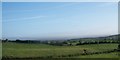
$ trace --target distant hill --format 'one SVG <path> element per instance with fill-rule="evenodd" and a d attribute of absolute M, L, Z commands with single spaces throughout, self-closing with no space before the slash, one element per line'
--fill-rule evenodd
<path fill-rule="evenodd" d="M 116 35 L 112 35 L 104 37 L 98 37 L 98 39 L 102 39 L 111 40 L 118 40 L 118 37 L 120 37 L 120 34 Z"/>
<path fill-rule="evenodd" d="M 89 41 L 94 40 L 118 40 L 120 38 L 120 34 L 116 34 L 118 35 L 113 35 L 101 37 L 97 37 L 87 38 L 83 38 L 71 39 L 69 40 L 84 40 L 85 41 L 86 40 L 88 41 L 91 40 Z"/>

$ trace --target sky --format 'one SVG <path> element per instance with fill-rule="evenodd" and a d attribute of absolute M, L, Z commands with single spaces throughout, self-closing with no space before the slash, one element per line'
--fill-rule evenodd
<path fill-rule="evenodd" d="M 3 2 L 2 9 L 3 10 L 2 13 L 2 36 L 4 40 L 5 38 L 12 39 L 50 39 L 65 39 L 74 38 L 89 37 L 104 36 L 109 35 L 113 35 L 118 33 L 118 7 L 116 2 L 73 2 L 75 3 L 71 2 Z"/>
<path fill-rule="evenodd" d="M 120 0 L 1 0 L 4 2 L 118 2 Z"/>
<path fill-rule="evenodd" d="M 2 39 L 2 3 L 0 1 L 0 39 Z"/>

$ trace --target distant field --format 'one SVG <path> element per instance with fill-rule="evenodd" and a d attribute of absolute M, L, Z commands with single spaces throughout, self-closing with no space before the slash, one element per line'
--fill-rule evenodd
<path fill-rule="evenodd" d="M 111 44 L 113 43 L 109 44 L 94 44 L 86 45 L 72 46 L 55 46 L 43 44 L 30 44 L 20 43 L 16 43 L 6 42 L 8 43 L 3 43 L 3 57 L 17 57 L 21 58 L 30 57 L 40 57 L 51 56 L 56 57 L 62 55 L 67 55 L 72 54 L 83 53 L 83 49 L 86 49 L 88 53 L 89 52 L 96 52 L 105 51 L 112 50 L 117 48 L 118 44 Z M 113 56 L 117 57 L 118 56 L 114 54 L 116 53 L 111 53 L 107 54 L 102 54 L 105 56 L 100 55 L 93 55 L 87 56 L 89 55 L 83 56 L 76 56 L 77 58 L 81 57 L 79 58 L 84 57 L 82 58 L 86 57 L 84 58 L 89 57 L 106 57 L 106 56 L 111 57 L 115 57 Z"/>

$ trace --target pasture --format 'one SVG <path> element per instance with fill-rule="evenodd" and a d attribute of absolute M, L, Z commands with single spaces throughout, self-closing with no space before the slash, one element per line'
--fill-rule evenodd
<path fill-rule="evenodd" d="M 80 56 L 74 57 L 77 58 L 119 58 L 119 53 L 117 52 L 111 52 L 113 53 L 109 53 L 105 54 L 107 53 L 103 54 L 96 54 L 92 55 Z"/>
<path fill-rule="evenodd" d="M 109 57 L 113 57 L 114 58 L 119 56 L 115 53 L 97 54 L 99 55 L 94 54 L 96 55 L 85 55 L 81 56 L 81 54 L 80 57 L 79 54 L 85 53 L 84 52 L 83 50 L 85 49 L 88 53 L 91 52 L 89 53 L 95 52 L 99 52 L 112 50 L 117 49 L 118 44 L 113 43 L 107 44 L 91 44 L 87 45 L 71 46 L 56 46 L 44 44 L 35 44 L 31 43 L 33 44 L 24 43 L 20 43 L 6 42 L 7 43 L 3 43 L 2 46 L 3 46 L 2 51 L 3 52 L 2 55 L 3 57 L 12 58 L 17 58 L 15 57 L 21 58 L 25 58 L 34 57 L 32 58 L 37 57 L 42 57 L 51 56 L 55 58 L 58 57 L 56 58 L 63 56 L 78 54 L 78 55 L 78 56 L 72 56 L 69 58 L 91 58 L 89 57 L 95 58 L 93 57 L 102 58 Z"/>

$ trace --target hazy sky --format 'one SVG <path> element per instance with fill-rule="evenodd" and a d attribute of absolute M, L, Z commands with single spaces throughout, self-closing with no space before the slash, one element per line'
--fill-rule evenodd
<path fill-rule="evenodd" d="M 65 3 L 61 2 L 57 3 L 53 2 L 41 2 L 37 3 L 33 2 L 29 3 L 18 2 L 10 3 L 4 2 L 3 5 L 3 23 L 2 34 L 3 38 L 14 39 L 48 39 L 69 38 L 70 38 L 89 37 L 110 35 L 113 34 L 117 34 L 118 32 L 118 9 L 117 3 L 108 2 L 110 3 L 96 2 L 88 2 L 82 3 L 84 2 L 70 3 Z"/>

